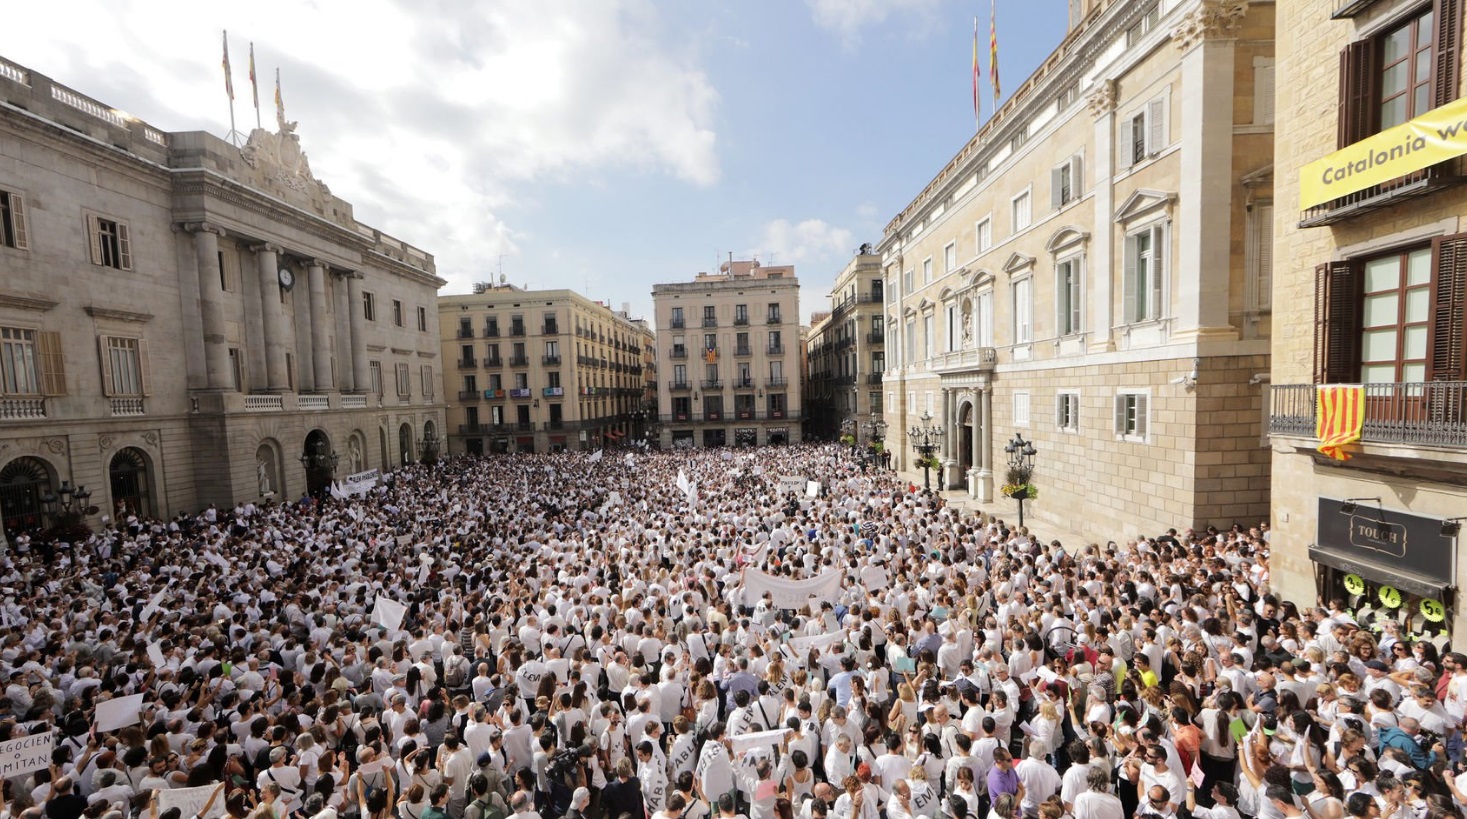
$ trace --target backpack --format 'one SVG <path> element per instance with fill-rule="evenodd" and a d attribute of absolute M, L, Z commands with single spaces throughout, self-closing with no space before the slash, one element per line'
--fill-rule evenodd
<path fill-rule="evenodd" d="M 465 819 L 506 819 L 506 813 L 493 800 L 475 799 L 465 810 Z"/>
<path fill-rule="evenodd" d="M 461 658 L 455 658 L 455 662 L 445 669 L 444 680 L 446 687 L 452 690 L 461 688 L 465 683 L 467 675 L 467 663 Z"/>

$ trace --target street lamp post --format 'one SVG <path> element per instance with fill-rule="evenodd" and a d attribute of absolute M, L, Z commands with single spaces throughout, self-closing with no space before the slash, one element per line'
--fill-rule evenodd
<path fill-rule="evenodd" d="M 857 429 L 856 423 L 853 419 L 847 418 L 842 421 L 840 425 L 840 440 L 844 443 L 848 437 L 850 440 L 850 450 L 853 457 L 856 451 L 857 445 L 856 435 Z"/>
<path fill-rule="evenodd" d="M 930 491 L 930 468 L 934 453 L 945 431 L 939 426 L 932 425 L 933 418 L 930 412 L 924 412 L 920 419 L 921 424 L 912 426 L 909 432 L 914 447 L 921 457 L 924 470 L 924 483 L 926 491 Z"/>
<path fill-rule="evenodd" d="M 334 474 L 339 462 L 339 456 L 334 450 L 328 452 L 327 446 L 324 441 L 317 440 L 313 446 L 313 450 L 306 450 L 302 452 L 299 458 L 307 474 L 309 484 L 310 476 L 313 471 L 329 473 L 328 477 Z M 410 457 L 410 452 L 405 452 L 404 457 Z M 323 482 L 329 484 L 330 480 Z"/>
<path fill-rule="evenodd" d="M 881 450 L 887 423 L 873 410 L 871 419 L 864 423 L 864 427 L 868 435 L 868 452 L 876 466 L 880 467 Z"/>
<path fill-rule="evenodd" d="M 1009 495 L 1018 501 L 1019 526 L 1024 527 L 1024 503 L 1029 497 L 1029 487 L 1033 469 L 1033 459 L 1037 452 L 1032 442 L 1025 441 L 1020 433 L 1016 433 L 1013 439 L 1003 448 L 1008 457 L 1008 485 L 1019 487 Z"/>

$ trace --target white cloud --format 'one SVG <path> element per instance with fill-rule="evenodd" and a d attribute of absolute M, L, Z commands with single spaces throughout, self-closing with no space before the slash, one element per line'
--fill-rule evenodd
<path fill-rule="evenodd" d="M 6 19 L 10 36 L 0 49 L 6 57 L 166 130 L 206 130 L 223 136 L 229 125 L 220 69 L 220 29 L 229 29 L 238 125 L 245 132 L 255 124 L 247 72 L 249 41 L 255 41 L 262 119 L 272 128 L 275 67 L 281 67 L 287 118 L 295 121 L 315 174 L 355 207 L 359 219 L 436 254 L 439 272 L 458 291 L 493 271 L 498 253 L 514 253 L 515 230 L 502 215 L 527 196 L 535 183 L 581 179 L 615 167 L 665 174 L 694 186 L 710 186 L 721 178 L 713 122 L 718 96 L 701 65 L 665 44 L 671 40 L 649 0 L 599 0 L 587 3 L 548 3 L 539 0 L 463 3 L 452 0 L 359 0 L 350 4 L 259 0 L 250 4 L 197 3 L 181 14 L 176 4 L 129 0 L 104 4 L 63 2 L 18 6 Z"/>
<path fill-rule="evenodd" d="M 820 219 L 808 219 L 795 224 L 782 218 L 766 223 L 755 248 L 748 252 L 759 255 L 767 264 L 814 264 L 817 269 L 805 271 L 796 270 L 796 274 L 821 278 L 833 275 L 834 271 L 818 269 L 819 265 L 828 265 L 834 260 L 843 260 L 844 256 L 854 252 L 853 236 L 850 230 L 831 225 Z"/>
<path fill-rule="evenodd" d="M 867 26 L 881 24 L 894 15 L 914 13 L 922 17 L 929 17 L 935 10 L 940 0 L 807 0 L 816 24 L 838 35 L 847 48 L 852 48 L 859 44 L 861 30 Z"/>

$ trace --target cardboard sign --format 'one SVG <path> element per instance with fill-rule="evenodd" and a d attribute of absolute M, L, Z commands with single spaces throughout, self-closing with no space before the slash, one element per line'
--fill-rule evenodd
<path fill-rule="evenodd" d="M 144 694 L 135 694 L 99 702 L 95 710 L 94 725 L 97 732 L 106 732 L 140 723 Z"/>
<path fill-rule="evenodd" d="M 178 807 L 182 817 L 193 817 L 201 813 L 215 791 L 221 788 L 220 783 L 191 788 L 173 789 L 163 789 L 158 792 L 158 809 L 160 813 L 171 807 Z M 225 798 L 222 792 L 214 800 L 207 813 L 202 813 L 203 819 L 218 819 L 225 814 Z"/>
<path fill-rule="evenodd" d="M 10 777 L 49 767 L 54 743 L 54 731 L 0 742 L 0 777 Z"/>

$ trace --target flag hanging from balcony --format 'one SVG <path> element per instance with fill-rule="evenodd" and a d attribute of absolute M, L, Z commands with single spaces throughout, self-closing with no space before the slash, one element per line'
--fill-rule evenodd
<path fill-rule="evenodd" d="M 1363 385 L 1319 385 L 1318 390 L 1316 416 L 1316 436 L 1319 440 L 1318 451 L 1333 459 L 1343 461 L 1353 457 L 1343 448 L 1348 444 L 1361 441 L 1365 408 L 1365 391 Z"/>
<path fill-rule="evenodd" d="M 713 347 L 708 347 L 705 353 L 705 361 L 708 363 L 715 363 L 717 360 L 717 350 Z"/>

